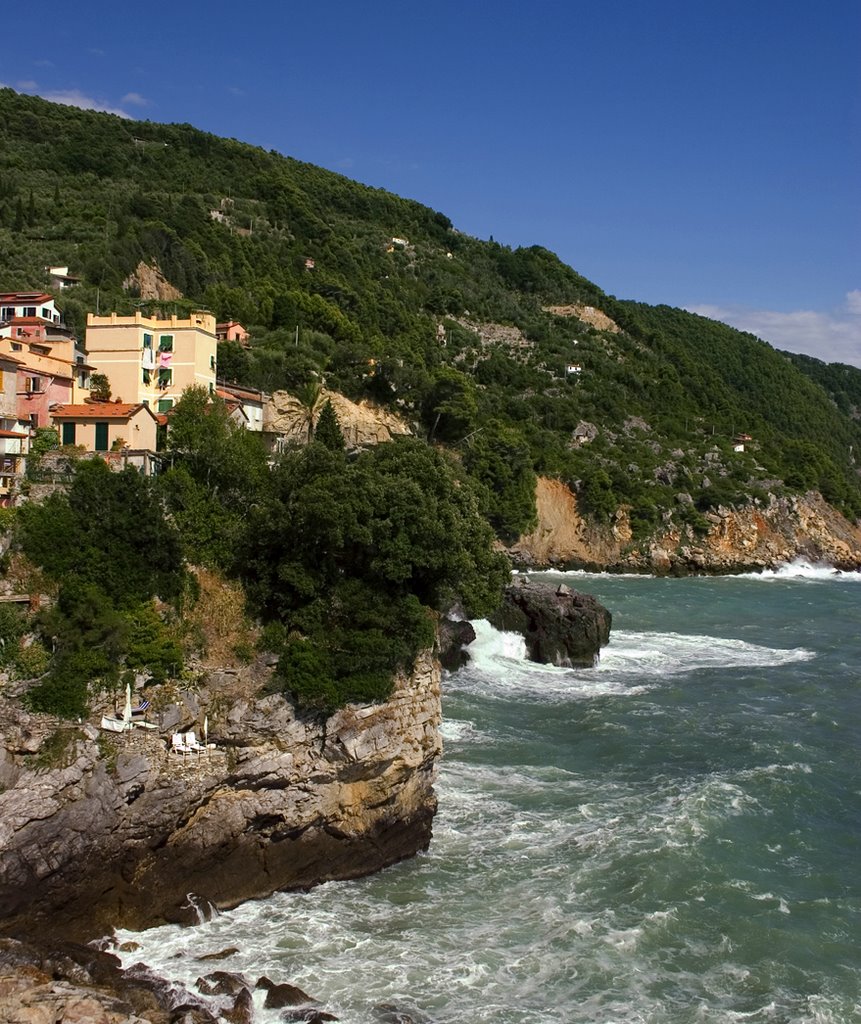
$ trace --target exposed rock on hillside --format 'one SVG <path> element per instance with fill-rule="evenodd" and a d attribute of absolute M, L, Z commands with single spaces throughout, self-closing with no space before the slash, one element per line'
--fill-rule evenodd
<path fill-rule="evenodd" d="M 315 407 L 313 418 L 314 426 L 327 399 L 332 403 L 348 448 L 357 448 L 389 441 L 395 436 L 412 434 L 410 428 L 406 422 L 395 414 L 369 401 L 353 402 L 337 392 L 331 392 L 324 389 Z M 305 444 L 308 439 L 308 411 L 297 398 L 285 391 L 278 391 L 273 394 L 264 411 L 264 429 L 282 435 L 288 443 Z"/>
<path fill-rule="evenodd" d="M 601 310 L 591 306 L 578 304 L 543 307 L 544 311 L 560 317 L 574 317 L 599 330 L 615 333 L 620 333 L 621 329 L 615 322 Z"/>
<path fill-rule="evenodd" d="M 706 515 L 710 530 L 704 535 L 697 535 L 690 527 L 669 525 L 644 544 L 632 541 L 626 510 L 618 511 L 611 527 L 600 529 L 590 525 L 578 514 L 576 498 L 563 483 L 539 477 L 536 493 L 538 524 L 533 532 L 520 538 L 509 550 L 516 561 L 529 566 L 566 565 L 662 573 L 731 572 L 769 568 L 801 558 L 853 571 L 861 565 L 861 528 L 850 523 L 816 492 L 794 497 L 771 497 L 768 502 L 735 509 L 719 508 Z"/>
<path fill-rule="evenodd" d="M 136 294 L 143 300 L 159 300 L 170 301 L 183 298 L 182 292 L 168 281 L 155 261 L 148 263 L 141 261 L 133 273 L 123 281 L 123 288 Z"/>
<path fill-rule="evenodd" d="M 564 667 L 584 666 L 593 667 L 601 649 L 609 640 L 612 614 L 592 596 L 575 591 L 566 586 L 554 586 L 517 577 L 506 589 L 502 605 L 489 619 L 496 629 L 519 632 L 524 636 L 528 655 L 532 661 Z"/>
<path fill-rule="evenodd" d="M 367 874 L 428 847 L 436 804 L 432 786 L 440 748 L 439 665 L 428 652 L 419 658 L 413 676 L 397 678 L 391 700 L 381 705 L 349 706 L 325 720 L 301 715 L 279 694 L 255 700 L 243 696 L 237 672 L 216 676 L 195 695 L 188 693 L 161 713 L 162 733 L 101 734 L 91 725 L 74 729 L 64 746 L 51 739 L 52 724 L 3 702 L 0 780 L 0 919 L 8 929 L 50 928 L 51 933 L 88 939 L 115 926 L 142 927 L 164 921 L 192 921 L 209 902 L 223 907 L 278 890 Z M 209 738 L 218 742 L 216 751 L 183 755 L 168 753 L 165 740 L 176 727 L 200 727 L 205 713 L 209 719 Z"/>
<path fill-rule="evenodd" d="M 591 525 L 578 514 L 576 497 L 565 484 L 557 480 L 539 477 L 536 487 L 537 525 L 530 534 L 522 536 L 510 549 L 512 556 L 522 564 L 533 566 L 559 565 L 574 562 L 586 565 L 603 565 L 615 563 L 620 557 L 624 536 L 615 536 L 610 529 L 602 531 Z"/>

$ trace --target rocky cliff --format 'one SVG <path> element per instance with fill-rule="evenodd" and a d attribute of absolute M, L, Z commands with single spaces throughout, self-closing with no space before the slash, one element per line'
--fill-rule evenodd
<path fill-rule="evenodd" d="M 738 509 L 720 508 L 706 514 L 707 532 L 698 534 L 689 526 L 676 524 L 672 518 L 647 542 L 633 541 L 625 509 L 618 512 L 611 526 L 596 528 L 579 515 L 575 495 L 560 481 L 539 478 L 536 492 L 538 524 L 530 534 L 520 538 L 509 551 L 517 563 L 529 566 L 570 565 L 599 569 L 664 573 L 708 572 L 719 573 L 771 568 L 801 558 L 851 571 L 861 567 L 861 528 L 849 522 L 815 491 L 802 496 L 776 497 Z"/>
<path fill-rule="evenodd" d="M 122 734 L 102 733 L 90 723 L 71 728 L 21 711 L 14 701 L 3 700 L 0 779 L 0 919 L 7 930 L 44 930 L 86 940 L 115 926 L 143 927 L 165 921 L 193 921 L 207 901 L 222 907 L 278 890 L 368 874 L 428 847 L 435 804 L 433 781 L 441 748 L 439 664 L 430 652 L 419 657 L 413 675 L 399 677 L 387 704 L 348 707 L 327 718 L 301 716 L 281 694 L 256 699 L 242 673 L 215 674 L 195 693 L 182 693 L 154 719 L 160 729 Z M 169 752 L 166 740 L 174 729 L 197 725 L 198 737 L 205 714 L 216 749 L 185 756 Z"/>
<path fill-rule="evenodd" d="M 410 428 L 404 420 L 388 410 L 369 401 L 353 402 L 337 392 L 323 389 L 314 407 L 312 418 L 315 427 L 326 400 L 331 401 L 348 448 L 358 448 L 389 441 L 395 436 L 412 434 Z M 264 410 L 264 429 L 281 436 L 288 442 L 303 444 L 308 441 L 308 411 L 299 399 L 285 391 L 277 391 L 269 399 Z"/>

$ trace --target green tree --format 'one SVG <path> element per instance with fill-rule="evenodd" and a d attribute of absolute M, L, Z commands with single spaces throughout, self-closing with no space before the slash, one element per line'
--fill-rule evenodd
<path fill-rule="evenodd" d="M 100 373 L 93 373 L 90 379 L 90 393 L 92 398 L 101 401 L 110 401 L 111 397 L 111 387 L 107 375 Z"/>
<path fill-rule="evenodd" d="M 418 651 L 430 642 L 433 626 L 424 609 L 443 608 L 459 597 L 471 614 L 487 614 L 498 602 L 509 573 L 507 559 L 493 551 L 493 531 L 481 516 L 473 485 L 448 458 L 419 441 L 405 438 L 370 449 L 351 461 L 317 443 L 285 456 L 273 472 L 273 493 L 250 512 L 240 563 L 249 595 L 267 620 L 282 625 L 283 684 L 307 703 L 328 707 L 354 699 L 382 699 L 397 668 L 409 668 Z"/>
<path fill-rule="evenodd" d="M 336 452 L 345 450 L 346 444 L 337 416 L 330 400 L 327 399 L 320 412 L 313 436 L 314 440 L 330 450 Z"/>

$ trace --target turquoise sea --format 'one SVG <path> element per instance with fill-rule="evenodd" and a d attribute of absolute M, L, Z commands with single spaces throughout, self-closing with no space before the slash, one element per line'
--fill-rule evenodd
<path fill-rule="evenodd" d="M 520 640 L 479 623 L 473 663 L 444 681 L 445 751 L 437 788 L 441 805 L 430 852 L 373 877 L 247 904 L 193 929 L 165 928 L 117 937 L 143 946 L 125 961 L 143 960 L 161 974 L 191 986 L 205 968 L 194 957 L 235 945 L 240 951 L 218 967 L 298 984 L 347 1024 L 395 1021 L 395 1011 L 438 1024 L 565 1022 L 572 1024 L 726 1024 L 853 1024 L 861 1014 L 861 577 L 800 565 L 760 576 L 680 579 L 548 573 L 545 577 L 594 594 L 614 612 L 613 637 L 595 670 L 561 670 L 526 663 Z"/>

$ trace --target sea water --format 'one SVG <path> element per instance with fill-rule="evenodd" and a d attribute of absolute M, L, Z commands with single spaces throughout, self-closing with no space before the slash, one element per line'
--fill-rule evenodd
<path fill-rule="evenodd" d="M 372 877 L 246 904 L 192 929 L 166 927 L 117 937 L 142 944 L 126 961 L 142 960 L 164 975 L 187 986 L 215 967 L 297 984 L 347 1024 L 378 1022 L 396 1012 L 440 1024 L 522 1024 L 526 1022 L 842 1024 L 861 1020 L 861 577 L 802 565 L 750 577 L 670 579 L 573 574 L 538 576 L 592 593 L 614 613 L 612 638 L 595 670 L 564 670 L 526 662 L 521 639 L 479 622 L 470 666 L 444 678 L 445 753 L 437 786 L 440 807 L 429 852 Z M 214 966 L 196 959 L 230 945 L 239 952 Z"/>

